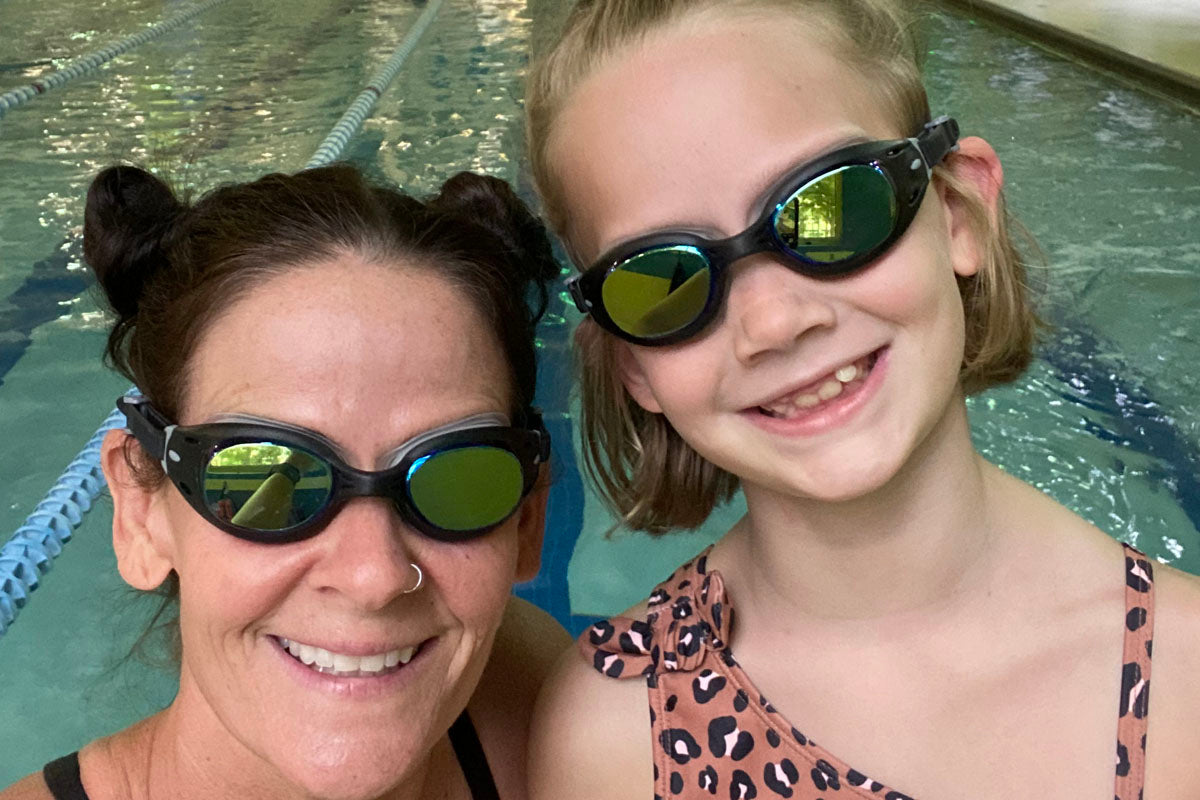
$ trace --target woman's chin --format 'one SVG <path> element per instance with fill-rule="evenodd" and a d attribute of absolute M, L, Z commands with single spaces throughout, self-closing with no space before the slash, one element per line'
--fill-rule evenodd
<path fill-rule="evenodd" d="M 303 759 L 292 757 L 287 765 L 278 765 L 287 781 L 301 790 L 304 796 L 322 800 L 376 800 L 407 780 L 406 774 L 396 765 L 411 762 L 411 756 L 391 756 L 381 753 L 365 754 L 361 757 L 346 758 L 335 765 L 322 765 L 311 761 L 302 764 Z"/>

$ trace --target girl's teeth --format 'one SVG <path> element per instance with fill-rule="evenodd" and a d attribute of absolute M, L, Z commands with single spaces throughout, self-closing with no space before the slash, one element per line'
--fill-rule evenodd
<path fill-rule="evenodd" d="M 407 647 L 367 656 L 353 656 L 332 652 L 322 648 L 281 638 L 280 643 L 291 655 L 306 665 L 320 672 L 339 675 L 364 676 L 378 674 L 409 662 L 415 654 L 416 647 Z"/>
<path fill-rule="evenodd" d="M 794 405 L 800 408 L 809 408 L 814 407 L 821 402 L 821 398 L 815 394 L 800 394 L 794 401 Z"/>
<path fill-rule="evenodd" d="M 857 365 L 851 364 L 838 369 L 835 373 L 836 379 L 842 383 L 848 383 L 858 377 L 858 369 Z"/>
<path fill-rule="evenodd" d="M 843 390 L 843 385 L 839 380 L 831 379 L 822 384 L 817 391 L 817 396 L 822 400 L 829 400 L 841 394 Z"/>
<path fill-rule="evenodd" d="M 799 394 L 781 401 L 769 407 L 762 408 L 769 416 L 786 417 L 798 409 L 804 410 L 813 408 L 821 403 L 835 398 L 843 392 L 845 385 L 865 376 L 869 369 L 869 362 L 861 367 L 857 362 L 839 368 L 817 388 L 816 392 Z"/>

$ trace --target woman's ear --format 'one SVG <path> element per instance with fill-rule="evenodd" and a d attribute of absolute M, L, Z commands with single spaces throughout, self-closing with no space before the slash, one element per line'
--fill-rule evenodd
<path fill-rule="evenodd" d="M 518 525 L 518 555 L 516 581 L 521 582 L 531 580 L 536 577 L 540 570 L 546 520 L 546 513 L 550 489 L 549 464 L 543 464 L 533 489 L 523 502 L 519 512 Z"/>
<path fill-rule="evenodd" d="M 147 488 L 137 482 L 126 454 L 126 445 L 131 435 L 122 430 L 111 430 L 104 437 L 101 452 L 101 463 L 113 502 L 113 544 L 121 576 L 130 586 L 142 590 L 151 590 L 159 586 L 174 568 L 165 540 L 166 532 L 160 492 L 155 488 Z"/>
<path fill-rule="evenodd" d="M 946 167 L 952 177 L 951 186 L 944 182 L 938 185 L 947 209 L 952 261 L 956 274 L 964 278 L 976 274 L 982 266 L 986 244 L 978 240 L 980 232 L 972 219 L 978 215 L 978 210 L 973 214 L 968 204 L 973 202 L 981 203 L 991 229 L 995 227 L 1004 180 L 1003 170 L 996 152 L 986 141 L 978 137 L 967 137 L 959 141 L 959 149 L 947 158 Z M 974 198 L 967 197 L 964 193 L 970 193 Z"/>

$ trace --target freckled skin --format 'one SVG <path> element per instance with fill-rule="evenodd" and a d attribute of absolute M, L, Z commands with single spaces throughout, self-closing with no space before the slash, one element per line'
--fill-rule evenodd
<path fill-rule="evenodd" d="M 547 666 L 545 649 L 562 645 L 562 632 L 542 614 L 510 598 L 511 585 L 536 574 L 546 493 L 536 489 L 513 517 L 488 535 L 463 543 L 441 543 L 408 528 L 385 498 L 357 498 L 346 504 L 321 533 L 301 542 L 272 546 L 243 541 L 209 525 L 169 483 L 143 491 L 122 472 L 121 434 L 115 432 L 106 446 L 105 466 L 114 489 L 114 540 L 123 577 L 139 589 L 153 588 L 173 569 L 179 576 L 183 652 L 179 694 L 167 710 L 80 751 L 84 785 L 96 796 L 247 797 L 400 798 L 465 796 L 466 788 L 445 733 L 468 702 L 502 792 L 521 797 L 526 713 L 509 708 L 516 699 L 526 708 Z M 379 469 L 381 459 L 416 434 L 475 413 L 509 411 L 511 391 L 500 345 L 462 293 L 426 266 L 369 263 L 349 255 L 275 276 L 232 303 L 202 337 L 193 356 L 180 424 L 199 424 L 230 413 L 255 415 L 311 429 L 332 440 L 348 463 L 362 469 Z M 276 636 L 347 652 L 358 646 L 370 652 L 420 645 L 422 651 L 383 688 L 370 680 L 318 680 L 276 645 Z M 421 590 L 405 594 L 414 583 L 413 561 L 425 572 Z M 21 785 L 44 794 L 35 775 Z M 502 693 L 492 671 L 507 670 Z M 489 662 L 494 640 L 500 644 L 496 665 Z M 524 672 L 511 672 L 518 651 Z"/>

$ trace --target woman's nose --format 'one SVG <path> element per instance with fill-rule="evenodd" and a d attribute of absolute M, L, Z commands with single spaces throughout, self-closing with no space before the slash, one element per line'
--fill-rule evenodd
<path fill-rule="evenodd" d="M 745 259 L 735 266 L 727 299 L 726 324 L 732 326 L 736 358 L 749 366 L 770 354 L 789 351 L 808 331 L 832 326 L 836 319 L 835 310 L 819 282 L 796 273 L 772 256 L 761 254 Z"/>
<path fill-rule="evenodd" d="M 313 566 L 310 576 L 321 590 L 337 592 L 365 611 L 379 611 L 412 587 L 417 580 L 414 562 L 403 542 L 404 524 L 389 500 L 378 497 L 354 498 L 345 504 L 318 536 L 323 546 L 319 562 Z"/>

